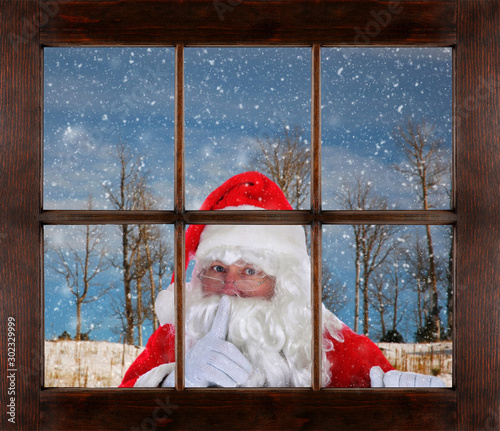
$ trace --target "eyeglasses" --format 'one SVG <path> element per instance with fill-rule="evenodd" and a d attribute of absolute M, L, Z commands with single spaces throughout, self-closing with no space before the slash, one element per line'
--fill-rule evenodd
<path fill-rule="evenodd" d="M 238 280 L 226 282 L 226 278 L 228 274 L 228 267 L 220 264 L 214 264 L 198 273 L 198 277 L 201 281 L 204 288 L 209 289 L 215 289 L 224 287 L 227 283 L 231 283 L 236 288 L 242 291 L 251 291 L 256 289 L 272 277 L 248 264 L 244 263 L 237 263 L 236 265 L 241 268 L 238 272 Z"/>

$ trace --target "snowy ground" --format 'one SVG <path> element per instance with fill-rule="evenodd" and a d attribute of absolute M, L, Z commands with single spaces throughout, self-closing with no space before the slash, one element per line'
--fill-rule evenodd
<path fill-rule="evenodd" d="M 91 341 L 45 341 L 45 387 L 115 387 L 119 385 L 127 369 L 144 348 L 116 343 Z"/>
<path fill-rule="evenodd" d="M 144 348 L 107 342 L 81 341 L 45 341 L 45 348 L 46 366 L 45 387 L 117 387 L 120 383 L 126 370 Z M 389 360 L 396 368 L 402 371 L 412 371 L 427 374 L 438 374 L 445 382 L 447 386 L 452 386 L 452 342 L 445 343 L 415 344 L 378 343 L 378 345 Z"/>
<path fill-rule="evenodd" d="M 387 358 L 395 368 L 401 371 L 410 371 L 430 375 L 438 375 L 445 383 L 447 387 L 452 387 L 452 342 L 443 342 L 439 343 L 415 344 L 381 343 L 377 344 Z"/>

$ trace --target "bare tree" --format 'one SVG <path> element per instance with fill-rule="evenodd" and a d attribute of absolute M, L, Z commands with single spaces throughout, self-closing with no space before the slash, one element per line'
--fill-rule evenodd
<path fill-rule="evenodd" d="M 368 336 L 369 326 L 369 286 L 370 278 L 373 274 L 384 262 L 393 250 L 395 246 L 392 237 L 396 229 L 394 226 L 384 225 L 353 225 L 354 237 L 355 285 L 354 331 L 358 331 L 361 295 L 363 295 L 363 333 Z M 344 183 L 337 197 L 340 205 L 346 210 L 387 210 L 387 203 L 385 199 L 375 195 L 372 191 L 371 183 L 358 177 L 354 183 Z"/>
<path fill-rule="evenodd" d="M 396 229 L 394 226 L 382 225 L 361 225 L 362 236 L 361 249 L 363 273 L 362 281 L 363 303 L 363 333 L 368 336 L 369 330 L 369 289 L 370 279 L 393 251 L 395 247 L 392 236 Z"/>
<path fill-rule="evenodd" d="M 309 195 L 310 177 L 310 148 L 306 141 L 302 139 L 303 129 L 298 126 L 291 128 L 285 125 L 282 132 L 272 136 L 267 135 L 256 138 L 257 153 L 250 162 L 249 168 L 253 170 L 257 170 L 265 174 L 279 186 L 284 193 L 287 199 L 294 208 L 299 209 L 305 201 Z"/>
<path fill-rule="evenodd" d="M 428 321 L 428 313 L 430 301 L 429 279 L 429 274 L 428 259 L 426 253 L 426 240 L 420 237 L 418 230 L 413 240 L 412 252 L 405 255 L 405 264 L 407 265 L 410 276 L 408 282 L 408 287 L 415 292 L 417 297 L 415 311 L 415 321 L 419 330 L 422 330 Z"/>
<path fill-rule="evenodd" d="M 152 319 L 153 325 L 153 331 L 155 331 L 158 327 L 155 308 L 155 300 L 157 292 L 154 270 L 154 257 L 152 252 L 152 248 L 155 247 L 157 241 L 160 241 L 159 234 L 159 230 L 149 225 L 143 225 L 140 227 L 141 231 L 141 239 L 143 251 L 144 268 L 146 269 L 147 275 L 147 280 L 149 283 L 149 300 L 145 307 L 144 313 L 146 318 Z"/>
<path fill-rule="evenodd" d="M 161 279 L 167 270 L 172 264 L 172 250 L 162 241 L 159 227 L 152 225 L 124 225 L 120 226 L 121 236 L 121 253 L 120 261 L 114 261 L 114 265 L 122 270 L 123 276 L 124 297 L 122 301 L 114 300 L 113 305 L 115 312 L 120 316 L 125 334 L 124 342 L 133 345 L 137 329 L 137 341 L 139 345 L 143 345 L 143 326 L 146 320 L 151 320 L 154 331 L 158 326 L 154 305 L 156 296 L 161 287 Z M 134 158 L 131 152 L 123 143 L 119 143 L 116 148 L 116 157 L 119 168 L 119 177 L 116 184 L 105 183 L 106 194 L 113 207 L 119 210 L 140 210 L 145 211 L 153 209 L 156 204 L 156 200 L 149 186 L 147 173 L 143 168 L 143 162 L 141 158 Z"/>
<path fill-rule="evenodd" d="M 348 300 L 346 283 L 342 283 L 342 281 L 337 278 L 327 264 L 323 263 L 322 270 L 322 301 L 326 308 L 336 314 L 344 308 Z"/>
<path fill-rule="evenodd" d="M 158 322 L 155 309 L 155 300 L 156 296 L 162 287 L 162 277 L 168 270 L 172 270 L 172 249 L 162 240 L 160 230 L 158 226 L 146 225 L 140 225 L 137 229 L 136 245 L 137 249 L 137 257 L 134 263 L 134 276 L 136 297 L 135 316 L 135 323 L 138 330 L 138 345 L 143 346 L 143 335 L 142 326 L 146 320 L 151 320 L 154 332 L 158 327 Z M 154 270 L 157 265 L 157 271 Z"/>
<path fill-rule="evenodd" d="M 52 269 L 64 277 L 68 289 L 75 298 L 76 310 L 76 327 L 75 340 L 80 340 L 87 337 L 90 330 L 85 333 L 82 332 L 82 306 L 95 301 L 99 299 L 112 288 L 112 286 L 104 287 L 97 281 L 97 276 L 109 267 L 106 258 L 108 251 L 104 244 L 102 231 L 99 226 L 94 226 L 88 225 L 82 228 L 81 232 L 84 243 L 83 249 L 80 250 L 73 245 L 78 239 L 77 237 L 70 242 L 66 242 L 65 246 L 54 250 L 57 257 L 57 261 L 50 264 Z M 88 197 L 87 209 L 91 210 L 93 206 L 92 197 Z"/>
<path fill-rule="evenodd" d="M 155 225 L 140 225 L 137 229 L 137 241 L 138 253 L 135 265 L 137 267 L 136 271 L 137 309 L 137 320 L 139 336 L 139 345 L 142 345 L 142 323 L 147 319 L 151 320 L 154 332 L 158 327 L 158 321 L 156 316 L 155 303 L 155 299 L 162 286 L 161 284 L 163 275 L 169 270 L 173 271 L 173 255 L 172 248 L 162 240 L 162 235 L 159 226 Z M 155 200 L 152 194 L 145 186 L 139 193 L 139 209 L 146 210 L 153 208 L 155 204 Z M 155 265 L 157 265 L 158 283 L 155 277 Z"/>
<path fill-rule="evenodd" d="M 123 211 L 139 209 L 140 202 L 140 197 L 146 187 L 147 179 L 147 174 L 142 169 L 142 164 L 140 159 L 134 159 L 130 151 L 124 143 L 120 142 L 116 147 L 116 157 L 119 168 L 119 175 L 117 184 L 113 184 L 108 182 L 104 184 L 107 197 L 115 209 Z M 123 273 L 124 301 L 124 318 L 126 323 L 125 332 L 125 343 L 130 344 L 134 344 L 134 330 L 135 324 L 133 298 L 132 293 L 133 281 L 136 277 L 134 270 L 134 263 L 137 258 L 138 250 L 137 241 L 133 239 L 135 226 L 124 224 L 120 226 L 122 243 L 121 258 L 121 262 L 113 265 L 122 269 Z"/>
<path fill-rule="evenodd" d="M 156 295 L 154 272 L 154 263 L 152 257 L 151 249 L 155 242 L 159 240 L 159 235 L 158 230 L 149 225 L 141 225 L 138 227 L 139 231 L 138 241 L 139 253 L 137 261 L 138 270 L 137 283 L 137 287 L 138 295 L 137 302 L 139 338 L 139 345 L 143 346 L 142 328 L 142 324 L 146 318 L 150 318 L 153 322 L 153 329 L 157 330 L 156 317 L 154 303 Z M 139 205 L 142 210 L 151 209 L 154 205 L 154 200 L 150 192 L 144 187 L 140 190 L 139 197 L 140 201 Z M 148 302 L 144 305 L 142 301 L 142 279 L 147 272 L 148 277 L 150 298 Z M 153 313 L 148 313 L 150 311 Z"/>
<path fill-rule="evenodd" d="M 391 319 L 391 326 L 390 330 L 394 334 L 399 332 L 397 328 L 402 319 L 400 315 L 400 296 L 406 285 L 405 275 L 407 275 L 406 266 L 404 260 L 404 252 L 398 248 L 395 248 L 391 256 L 372 279 L 370 286 L 370 294 L 369 299 L 372 306 L 379 314 L 381 327 L 381 339 L 386 337 L 388 329 L 386 320 Z"/>
<path fill-rule="evenodd" d="M 145 308 L 143 298 L 143 279 L 148 271 L 148 262 L 144 252 L 144 245 L 148 240 L 145 227 L 144 225 L 139 225 L 134 233 L 137 235 L 133 238 L 135 242 L 134 247 L 136 251 L 136 257 L 133 263 L 133 280 L 135 284 L 135 291 L 136 303 L 134 309 L 134 325 L 137 329 L 137 344 L 142 347 L 143 343 L 143 324 L 146 319 L 146 314 L 144 308 Z"/>
<path fill-rule="evenodd" d="M 408 279 L 408 267 L 405 261 L 406 252 L 398 249 L 394 253 L 392 261 L 390 265 L 391 270 L 388 271 L 388 277 L 391 288 L 388 295 L 392 305 L 392 330 L 397 332 L 397 327 L 403 317 L 399 315 L 400 307 L 400 303 L 399 301 L 401 293 L 406 290 Z"/>
<path fill-rule="evenodd" d="M 167 279 L 167 286 L 170 282 L 170 278 L 172 275 L 174 270 L 173 263 L 173 251 L 171 246 L 167 242 L 163 240 L 162 236 L 158 233 L 158 238 L 154 244 L 155 246 L 152 252 L 153 260 L 153 266 L 157 269 L 153 272 L 157 277 L 158 282 L 156 287 L 156 291 L 154 294 L 154 298 L 163 288 L 163 280 L 166 275 Z M 158 329 L 159 324 L 155 310 L 155 302 L 152 300 L 150 312 L 152 317 L 153 326 L 153 330 Z M 152 296 L 154 292 L 151 290 Z"/>
<path fill-rule="evenodd" d="M 379 272 L 376 277 L 372 277 L 372 283 L 370 284 L 370 288 L 369 301 L 374 309 L 378 312 L 380 321 L 381 333 L 381 338 L 384 338 L 387 332 L 386 327 L 386 314 L 391 304 L 391 299 L 388 298 L 386 291 L 388 288 L 389 284 L 385 277 L 383 272 Z"/>
<path fill-rule="evenodd" d="M 410 118 L 404 126 L 399 126 L 394 133 L 394 140 L 405 156 L 405 161 L 394 168 L 405 175 L 411 182 L 415 182 L 414 189 L 424 211 L 433 208 L 432 198 L 439 193 L 443 178 L 449 168 L 444 159 L 443 141 L 435 136 L 435 126 L 429 124 L 424 120 L 417 124 Z M 440 338 L 439 303 L 434 248 L 430 225 L 426 225 L 427 252 L 429 287 L 432 293 L 428 313 L 434 323 L 436 340 Z"/>

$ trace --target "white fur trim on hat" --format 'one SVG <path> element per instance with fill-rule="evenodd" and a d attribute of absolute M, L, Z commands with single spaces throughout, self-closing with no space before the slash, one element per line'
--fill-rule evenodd
<path fill-rule="evenodd" d="M 308 259 L 304 228 L 300 225 L 206 225 L 201 234 L 200 240 L 196 254 L 196 258 L 202 258 L 209 254 L 214 248 L 223 247 L 231 247 L 270 251 L 282 256 L 291 256 L 300 261 L 304 259 Z M 260 208 L 245 205 L 236 207 L 227 207 L 222 210 L 259 210 Z"/>
<path fill-rule="evenodd" d="M 175 310 L 174 289 L 174 285 L 173 283 L 165 290 L 160 291 L 156 299 L 155 304 L 155 309 L 160 325 L 171 324 L 175 325 Z"/>

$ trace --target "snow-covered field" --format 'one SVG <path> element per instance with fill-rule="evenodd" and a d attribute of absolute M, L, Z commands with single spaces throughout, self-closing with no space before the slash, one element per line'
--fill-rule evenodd
<path fill-rule="evenodd" d="M 376 343 L 392 365 L 397 369 L 401 371 L 410 371 L 423 374 L 432 375 L 438 375 L 445 383 L 447 387 L 452 387 L 452 341 L 446 341 L 448 342 L 419 344 L 380 343 Z"/>
<path fill-rule="evenodd" d="M 45 387 L 118 387 L 127 369 L 144 348 L 116 343 L 100 341 L 45 341 Z"/>
<path fill-rule="evenodd" d="M 125 372 L 138 355 L 142 352 L 143 348 L 115 343 L 91 341 L 45 341 L 45 387 L 117 387 L 120 383 Z M 427 374 L 438 374 L 445 382 L 447 386 L 452 386 L 452 342 L 443 343 L 413 344 L 379 343 L 380 348 L 391 363 L 398 369 L 402 371 L 412 371 Z"/>

